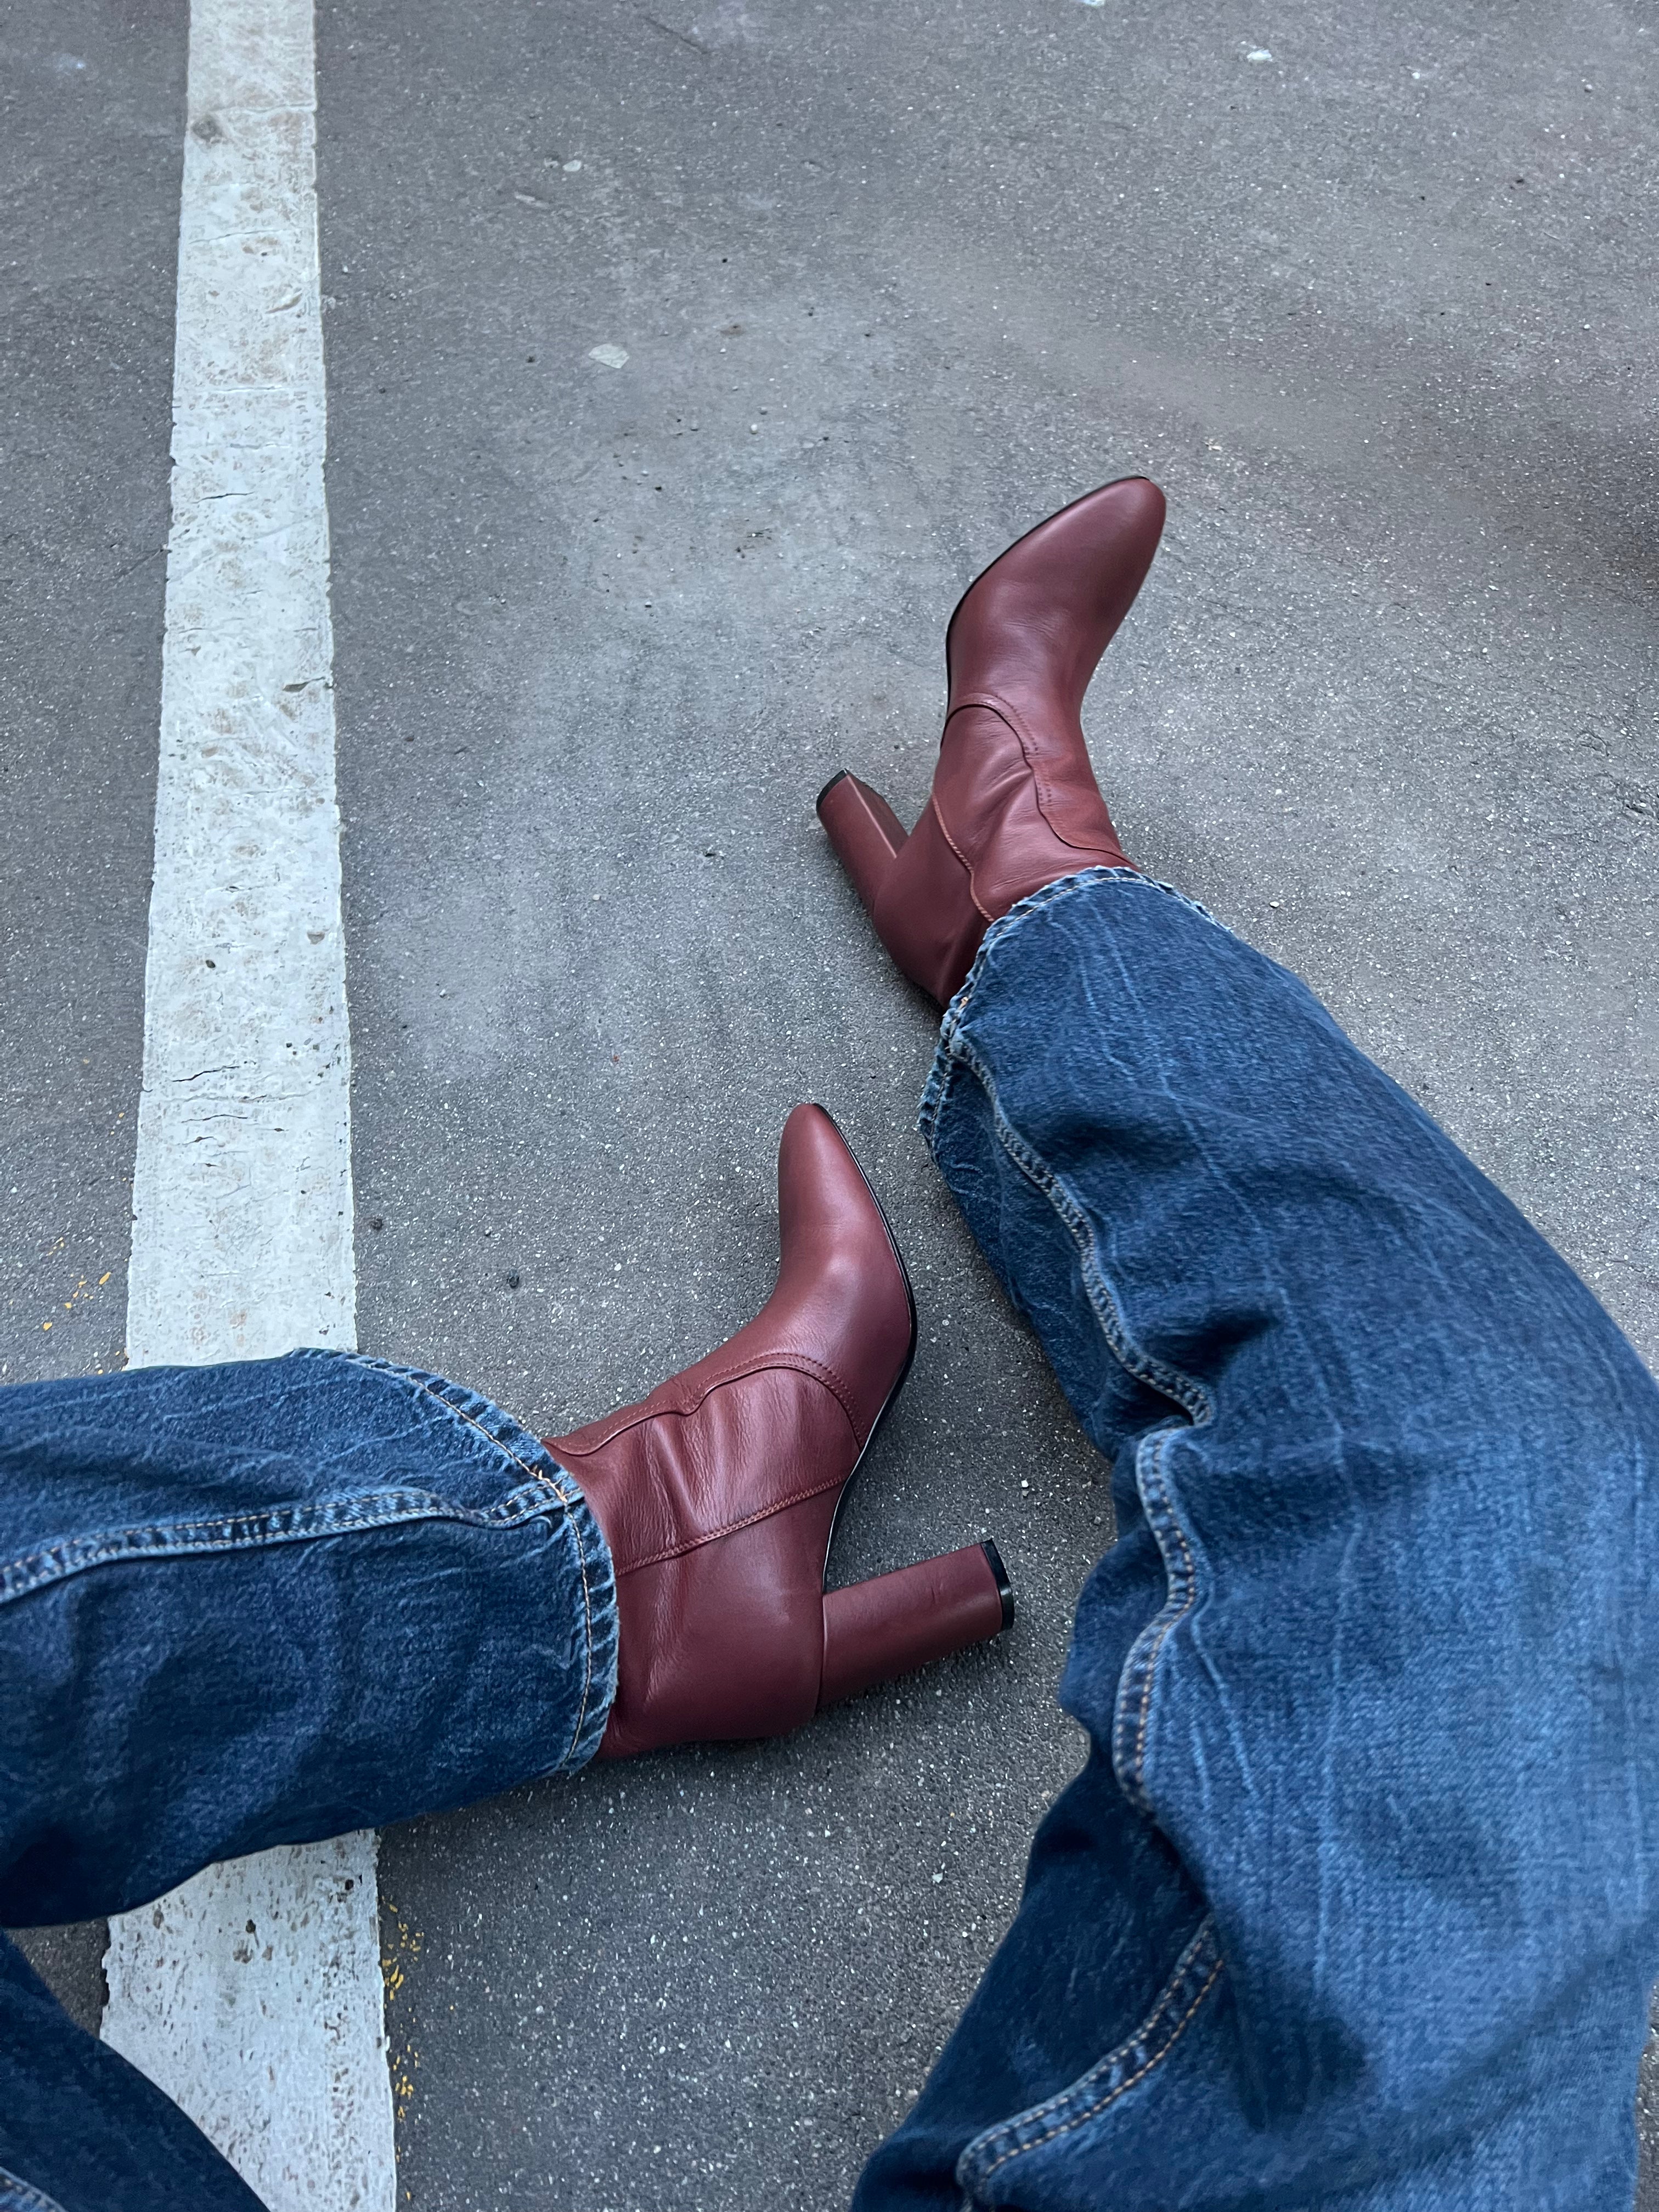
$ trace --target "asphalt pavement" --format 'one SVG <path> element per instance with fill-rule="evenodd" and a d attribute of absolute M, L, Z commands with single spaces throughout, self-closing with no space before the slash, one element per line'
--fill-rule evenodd
<path fill-rule="evenodd" d="M 133 1155 L 142 1062 L 143 977 L 152 845 L 169 488 L 169 417 L 187 10 L 164 0 L 131 11 L 88 0 L 13 0 L 0 27 L 0 1383 L 110 1370 L 123 1364 Z M 101 2002 L 102 1926 L 29 1936 L 27 1946 L 82 2024 L 96 2027 Z"/>
<path fill-rule="evenodd" d="M 843 1517 L 841 1579 L 994 1534 L 1022 1602 L 1012 1636 L 770 1746 L 681 1753 L 389 1832 L 381 1861 L 401 2180 L 415 2211 L 828 2212 L 912 2097 L 1017 1902 L 1024 1847 L 1081 1751 L 1053 1698 L 1072 1603 L 1111 1529 L 1104 1473 L 967 1239 L 911 1127 L 931 1049 L 928 1009 L 887 967 L 816 827 L 812 795 L 843 764 L 918 809 L 939 732 L 944 621 L 972 573 L 1043 513 L 1112 475 L 1149 472 L 1170 496 L 1164 550 L 1090 699 L 1094 756 L 1128 850 L 1297 971 L 1577 1264 L 1651 1364 L 1659 1350 L 1653 866 L 1659 827 L 1650 403 L 1659 28 L 1638 5 L 1403 8 L 961 0 L 930 5 L 362 0 L 319 10 L 319 168 L 362 1344 L 463 1377 L 549 1432 L 639 1395 L 746 1318 L 770 1280 L 776 1134 L 799 1097 L 830 1107 L 866 1164 L 913 1263 L 923 1323 L 915 1375 Z M 0 36 L 3 513 L 0 1378 L 88 1371 L 120 1358 L 160 660 L 184 10 L 19 0 Z M 96 2016 L 98 1931 L 34 1943 L 82 2014 Z"/>

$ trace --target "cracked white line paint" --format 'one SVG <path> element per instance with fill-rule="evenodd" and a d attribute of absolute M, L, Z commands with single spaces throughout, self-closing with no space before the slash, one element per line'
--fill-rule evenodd
<path fill-rule="evenodd" d="M 325 426 L 314 172 L 314 65 L 311 0 L 192 0 L 178 279 L 173 478 L 155 838 L 127 1346 L 133 1364 L 265 1357 L 307 1343 L 349 1346 L 356 1340 L 347 1026 L 342 937 L 324 468 Z M 220 1866 L 112 1926 L 105 2034 L 205 2128 L 274 2212 L 390 2212 L 396 2198 L 392 2106 L 385 2052 L 373 1836 L 359 1835 Z"/>

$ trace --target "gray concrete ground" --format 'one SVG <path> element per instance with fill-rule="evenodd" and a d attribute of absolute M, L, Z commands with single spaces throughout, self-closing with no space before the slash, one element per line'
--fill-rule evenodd
<path fill-rule="evenodd" d="M 854 1705 L 785 1745 L 682 1754 L 389 1834 L 383 1861 L 402 2178 L 414 2207 L 678 2212 L 832 2207 L 915 2090 L 1015 1903 L 1024 1842 L 1079 1750 L 1051 1696 L 1076 1589 L 1109 1531 L 1101 1470 L 963 1237 L 908 1126 L 930 1051 L 927 1009 L 888 970 L 815 829 L 811 794 L 844 762 L 918 806 L 938 729 L 943 621 L 972 571 L 1042 513 L 1107 476 L 1146 469 L 1171 495 L 1167 545 L 1091 702 L 1097 762 L 1130 849 L 1299 971 L 1581 1267 L 1651 1362 L 1659 1348 L 1651 879 L 1659 817 L 1648 373 L 1655 336 L 1651 132 L 1659 62 L 1641 7 L 1238 5 L 874 4 L 358 0 L 320 11 L 320 149 L 363 1342 L 465 1376 L 546 1429 L 637 1394 L 744 1317 L 769 1279 L 775 1133 L 797 1097 L 828 1104 L 865 1159 L 914 1261 L 924 1324 L 916 1376 L 848 1512 L 836 1570 L 848 1577 L 994 1532 L 1024 1605 L 1009 1644 Z M 169 338 L 180 21 L 88 8 L 15 13 L 7 33 L 6 549 L 6 1255 L 0 1351 L 10 1377 L 94 1366 L 118 1346 L 154 737 Z M 55 1954 L 84 1999 L 88 1937 Z"/>
<path fill-rule="evenodd" d="M 169 472 L 169 417 L 185 34 L 185 8 L 148 0 L 137 15 L 92 0 L 12 0 L 0 30 L 0 1382 L 108 1369 L 122 1363 L 152 835 Z M 101 2005 L 101 1929 L 32 1936 L 27 1947 L 81 2021 L 95 2026 Z"/>

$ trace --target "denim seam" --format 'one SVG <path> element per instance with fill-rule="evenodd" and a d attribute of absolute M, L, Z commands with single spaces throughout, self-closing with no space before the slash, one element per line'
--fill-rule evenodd
<path fill-rule="evenodd" d="M 580 1744 L 592 1685 L 594 1647 L 593 1611 L 586 1548 L 572 1509 L 572 1501 L 556 1480 L 532 1467 L 503 1439 L 496 1437 L 472 1413 L 436 1389 L 434 1380 L 412 1370 L 353 1352 L 343 1355 L 356 1363 L 395 1376 L 430 1399 L 500 1450 L 530 1479 L 527 1484 L 508 1496 L 507 1504 L 534 1484 L 550 1487 L 565 1510 L 566 1522 L 574 1543 L 584 1604 L 584 1677 L 582 1692 L 570 1743 L 560 1764 L 567 1765 Z M 548 1454 L 549 1463 L 558 1474 L 567 1473 Z"/>
<path fill-rule="evenodd" d="M 1152 1810 L 1145 1784 L 1146 1748 L 1159 1660 L 1170 1637 L 1197 1601 L 1198 1581 L 1194 1548 L 1174 1507 L 1164 1464 L 1167 1448 L 1182 1431 L 1166 1428 L 1145 1441 L 1137 1453 L 1137 1482 L 1151 1527 L 1163 1558 L 1168 1589 L 1165 1602 L 1156 1617 L 1136 1639 L 1125 1662 L 1115 1704 L 1113 1764 L 1121 1787 L 1142 1812 L 1151 1815 Z M 1127 1723 L 1133 1708 L 1137 1684 L 1140 1692 L 1131 1753 Z M 1172 1533 L 1182 1560 L 1178 1571 L 1169 1539 Z"/>
<path fill-rule="evenodd" d="M 0 2168 L 0 2212 L 64 2212 L 58 2200 L 46 2195 L 7 2169 Z"/>
<path fill-rule="evenodd" d="M 1071 2084 L 1047 2100 L 987 2130 L 967 2143 L 957 2161 L 954 2175 L 970 2204 L 995 2172 L 1012 2160 L 1030 2153 L 1095 2118 L 1161 2066 L 1191 2025 L 1224 1971 L 1225 1960 L 1217 1947 L 1214 1917 L 1206 1916 L 1149 2012 L 1132 2034 Z M 984 2164 L 986 2154 L 1004 2141 L 1007 2145 Z M 1178 2018 L 1170 2026 L 1170 2017 L 1184 2004 Z"/>
<path fill-rule="evenodd" d="M 1062 1181 L 1006 1117 L 992 1074 L 960 1034 L 942 1038 L 939 1050 L 970 1070 L 990 1102 L 997 1138 L 1015 1165 L 1048 1201 L 1078 1248 L 1091 1305 L 1108 1347 L 1126 1371 L 1167 1397 L 1197 1425 L 1206 1425 L 1213 1415 L 1207 1393 L 1194 1378 L 1153 1358 L 1133 1342 L 1098 1261 L 1093 1230 L 1085 1212 Z M 921 1129 L 931 1147 L 948 1084 L 939 1087 L 935 1110 Z M 932 1080 L 923 1103 L 925 1113 L 934 1091 Z"/>
<path fill-rule="evenodd" d="M 469 1507 L 424 1490 L 404 1487 L 307 1502 L 294 1502 L 168 1524 L 141 1524 L 64 1540 L 0 1563 L 0 1606 L 104 1565 L 171 1560 L 252 1550 L 426 1521 L 441 1521 L 489 1530 L 512 1530 L 539 1517 L 562 1522 L 575 1555 L 584 1608 L 583 1680 L 571 1741 L 550 1773 L 562 1770 L 579 1756 L 593 1698 L 597 1647 L 591 1542 L 604 1538 L 576 1480 L 507 1415 L 500 1415 L 503 1433 L 498 1434 L 464 1401 L 477 1395 L 400 1364 L 356 1352 L 308 1346 L 291 1358 L 343 1361 L 383 1376 L 440 1409 L 526 1477 L 488 1508 Z M 515 1436 L 534 1447 L 545 1463 L 539 1466 L 511 1440 Z"/>
<path fill-rule="evenodd" d="M 1196 1427 L 1208 1425 L 1214 1414 L 1208 1394 L 1197 1380 L 1155 1359 L 1133 1341 L 1100 1264 L 1093 1228 L 1077 1198 L 1005 1114 L 993 1075 L 963 1031 L 969 1002 L 982 971 L 983 951 L 942 1024 L 939 1050 L 922 1102 L 918 1127 L 932 1149 L 957 1067 L 972 1073 L 990 1104 L 996 1139 L 1018 1170 L 1045 1197 L 1076 1245 L 1085 1292 L 1106 1346 L 1127 1373 L 1166 1396 Z M 1118 1686 L 1112 1747 L 1114 1771 L 1131 1802 L 1149 1817 L 1152 1811 L 1145 1785 L 1145 1754 L 1160 1660 L 1174 1630 L 1197 1602 L 1196 1551 L 1176 1509 L 1163 1459 L 1179 1430 L 1164 1430 L 1137 1454 L 1136 1482 L 1164 1565 L 1167 1589 L 1164 1603 L 1133 1645 Z M 1102 869 L 1060 879 L 1024 901 L 998 925 L 999 939 L 1025 917 L 1104 881 L 1151 882 L 1131 871 Z M 1153 884 L 1150 887 L 1194 906 L 1170 887 Z"/>
<path fill-rule="evenodd" d="M 544 1477 L 539 1484 L 525 1484 L 489 1510 L 471 1509 L 417 1490 L 368 1492 L 307 1506 L 280 1505 L 194 1522 L 140 1525 L 47 1546 L 0 1565 L 0 1603 L 13 1601 L 47 1585 L 100 1565 L 146 1559 L 164 1559 L 255 1548 L 266 1544 L 301 1542 L 411 1521 L 442 1519 L 486 1528 L 512 1528 L 547 1511 L 549 1489 L 562 1506 L 568 1504 Z"/>

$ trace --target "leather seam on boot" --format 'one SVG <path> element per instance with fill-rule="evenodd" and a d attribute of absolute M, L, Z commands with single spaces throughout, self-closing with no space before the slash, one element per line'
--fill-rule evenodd
<path fill-rule="evenodd" d="M 953 699 L 946 718 L 946 726 L 958 712 L 976 708 L 992 712 L 1006 722 L 1017 737 L 1023 737 L 1018 710 L 1002 696 L 986 691 L 981 691 Z"/>
<path fill-rule="evenodd" d="M 1042 748 L 1030 736 L 1024 718 L 1012 702 L 988 691 L 965 698 L 952 705 L 945 726 L 957 712 L 974 708 L 994 714 L 1013 734 L 1037 788 L 1038 803 L 1046 823 L 1048 818 L 1042 803 L 1042 781 L 1039 763 Z"/>
<path fill-rule="evenodd" d="M 764 1506 L 746 1516 L 615 1569 L 619 1579 L 653 1566 L 683 1557 L 834 1490 L 842 1489 L 850 1478 L 844 1473 Z"/>
<path fill-rule="evenodd" d="M 1043 771 L 1042 748 L 1030 735 L 1017 708 L 997 695 L 986 692 L 967 696 L 952 705 L 946 718 L 945 729 L 956 714 L 968 708 L 994 713 L 1014 735 L 1032 781 L 1035 799 L 1043 824 L 1052 836 L 1070 851 L 1093 855 L 1115 850 L 1120 858 L 1096 864 L 1132 866 L 1118 848 L 1079 844 L 1058 827 L 1050 811 L 1054 791 Z M 939 826 L 959 859 L 963 857 L 945 830 L 941 816 Z M 982 914 L 986 911 L 975 895 L 974 902 Z M 987 915 L 988 921 L 999 918 Z"/>
<path fill-rule="evenodd" d="M 690 1405 L 653 1405 L 649 1399 L 624 1410 L 614 1427 L 606 1427 L 592 1443 L 571 1450 L 571 1456 L 586 1457 L 611 1443 L 630 1430 L 669 1416 L 689 1419 L 699 1411 L 714 1391 L 757 1375 L 783 1370 L 798 1372 L 827 1389 L 839 1405 L 856 1441 L 860 1439 L 860 1425 L 850 1402 L 853 1394 L 835 1369 L 805 1352 L 781 1351 L 758 1354 L 750 1361 L 711 1375 Z M 569 1445 L 568 1437 L 546 1439 L 550 1453 L 556 1443 Z"/>
<path fill-rule="evenodd" d="M 949 848 L 963 868 L 968 878 L 969 893 L 972 904 L 988 926 L 994 918 L 977 897 L 973 866 L 952 837 L 945 822 L 935 796 L 930 793 L 928 805 L 942 836 Z"/>

